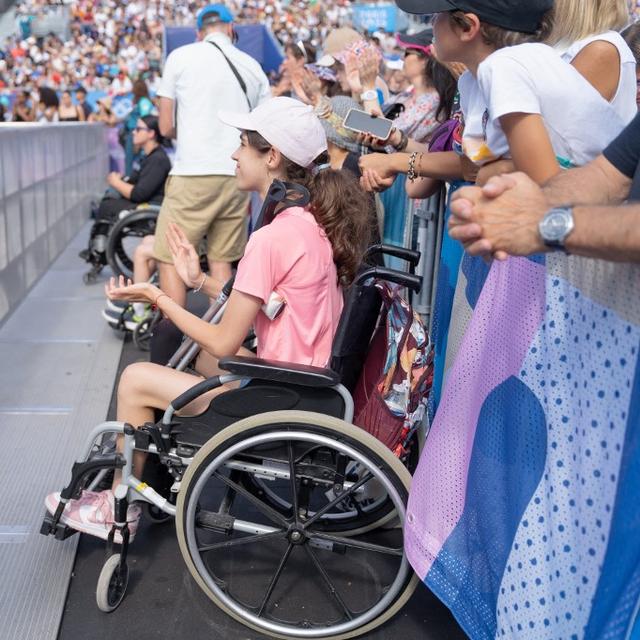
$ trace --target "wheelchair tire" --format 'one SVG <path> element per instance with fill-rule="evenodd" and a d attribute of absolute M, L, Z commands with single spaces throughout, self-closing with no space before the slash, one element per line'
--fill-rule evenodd
<path fill-rule="evenodd" d="M 154 234 L 157 220 L 158 212 L 154 210 L 137 209 L 121 219 L 114 225 L 109 233 L 106 251 L 107 260 L 115 277 L 122 275 L 126 278 L 133 278 L 133 254 L 135 247 L 128 239 L 135 238 L 141 239 L 145 236 Z"/>
<path fill-rule="evenodd" d="M 296 411 L 281 411 L 256 415 L 240 421 L 221 431 L 200 449 L 186 471 L 177 503 L 176 526 L 181 552 L 192 576 L 207 595 L 218 607 L 246 626 L 275 638 L 326 638 L 341 640 L 368 633 L 397 613 L 413 593 L 418 581 L 403 552 L 402 527 L 367 534 L 366 540 L 334 534 L 314 527 L 314 516 L 308 516 L 308 522 L 291 514 L 289 519 L 260 501 L 237 480 L 238 474 L 247 473 L 242 467 L 266 452 L 266 465 L 283 462 L 273 450 L 286 451 L 294 480 L 289 486 L 292 503 L 299 504 L 303 493 L 314 496 L 309 484 L 317 484 L 322 499 L 322 479 L 333 459 L 338 470 L 340 458 L 355 460 L 367 471 L 340 494 L 346 497 L 362 489 L 373 478 L 388 494 L 397 509 L 388 516 L 403 523 L 411 476 L 399 460 L 381 443 L 368 433 L 341 420 L 320 414 Z M 231 513 L 244 499 L 259 522 L 242 520 Z M 220 516 L 218 505 L 209 510 L 209 504 L 220 498 L 219 487 L 230 509 L 226 515 Z M 274 562 L 268 560 L 269 548 L 279 544 L 287 549 L 278 551 Z M 257 591 L 263 593 L 262 602 L 250 603 Z M 204 542 L 203 536 L 220 536 L 220 541 Z M 285 566 L 295 555 L 296 567 Z M 336 502 L 327 497 L 327 508 Z"/>
<path fill-rule="evenodd" d="M 121 554 L 113 554 L 107 560 L 103 566 L 98 579 L 96 590 L 96 600 L 98 608 L 105 613 L 109 613 L 115 610 L 121 603 L 124 598 L 128 584 L 129 574 L 128 564 L 120 562 Z"/>

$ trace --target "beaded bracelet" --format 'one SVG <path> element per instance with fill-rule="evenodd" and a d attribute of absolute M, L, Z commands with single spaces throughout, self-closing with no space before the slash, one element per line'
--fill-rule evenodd
<path fill-rule="evenodd" d="M 417 174 L 416 176 L 415 166 L 416 160 L 418 156 L 418 152 L 413 152 L 410 156 L 408 169 L 407 176 L 408 180 L 412 183 L 416 180 Z"/>

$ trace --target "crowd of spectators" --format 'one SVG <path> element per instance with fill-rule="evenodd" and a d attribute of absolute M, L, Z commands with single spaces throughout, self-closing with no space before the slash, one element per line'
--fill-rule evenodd
<path fill-rule="evenodd" d="M 59 90 L 73 89 L 80 85 L 89 90 L 101 90 L 116 94 L 130 91 L 132 81 L 143 74 L 153 91 L 157 86 L 161 59 L 162 28 L 165 24 L 193 26 L 195 13 L 206 3 L 202 1 L 137 0 L 127 3 L 120 0 L 85 0 L 64 4 L 41 0 L 18 3 L 16 10 L 17 34 L 0 44 L 0 89 L 34 89 L 43 85 Z M 239 23 L 259 23 L 267 25 L 283 44 L 302 40 L 319 47 L 330 30 L 349 21 L 351 16 L 351 0 L 330 0 L 326 2 L 297 1 L 286 4 L 280 0 L 231 0 L 228 4 L 234 12 Z M 60 11 L 70 19 L 67 39 L 52 34 L 38 38 L 33 27 L 39 20 Z"/>
<path fill-rule="evenodd" d="M 476 396 L 481 382 L 453 385 L 445 359 L 466 364 L 464 351 L 442 349 L 449 336 L 468 336 L 478 326 L 501 326 L 521 293 L 514 287 L 490 301 L 493 290 L 543 268 L 578 299 L 583 284 L 573 282 L 580 264 L 561 250 L 587 257 L 623 262 L 638 262 L 637 204 L 619 205 L 640 198 L 640 117 L 637 113 L 638 27 L 619 35 L 640 7 L 624 0 L 538 0 L 525 12 L 523 0 L 507 2 L 514 10 L 499 15 L 487 2 L 475 1 L 476 11 L 441 12 L 435 0 L 429 4 L 437 15 L 431 29 L 397 40 L 382 32 L 365 37 L 348 27 L 349 1 L 283 3 L 278 0 L 229 2 L 237 20 L 267 24 L 284 45 L 286 59 L 270 100 L 265 78 L 251 80 L 250 69 L 233 47 L 232 19 L 215 10 L 208 32 L 201 12 L 198 25 L 204 40 L 169 56 L 160 88 L 158 131 L 176 140 L 177 153 L 159 215 L 152 255 L 159 261 L 160 288 L 145 282 L 110 284 L 110 299 L 152 305 L 214 358 L 236 354 L 254 319 L 267 323 L 263 306 L 287 269 L 265 252 L 283 246 L 282 256 L 293 259 L 299 244 L 279 240 L 256 251 L 265 234 L 255 233 L 241 263 L 227 314 L 219 327 L 201 324 L 184 310 L 187 286 L 214 298 L 246 244 L 246 197 L 233 207 L 234 232 L 211 232 L 214 217 L 227 206 L 207 207 L 213 193 L 266 192 L 273 176 L 305 182 L 315 198 L 335 194 L 322 181 L 340 179 L 343 205 L 350 194 L 365 210 L 372 237 L 384 234 L 392 209 L 385 210 L 385 228 L 375 228 L 381 192 L 400 205 L 398 220 L 405 221 L 407 198 L 423 198 L 449 184 L 446 243 L 458 239 L 468 251 L 441 255 L 444 273 L 463 274 L 434 306 L 440 328 L 434 331 L 436 391 L 443 394 L 432 424 L 432 434 L 459 428 L 463 438 L 472 441 L 478 415 L 467 424 L 452 419 L 441 407 L 462 406 Z M 3 82 L 19 92 L 14 119 L 50 119 L 54 107 L 42 98 L 44 85 L 63 92 L 55 111 L 58 120 L 86 118 L 83 107 L 72 102 L 69 90 L 80 85 L 116 96 L 133 91 L 137 98 L 132 131 L 153 137 L 141 108 L 153 108 L 146 93 L 160 72 L 160 34 L 163 23 L 192 24 L 199 5 L 140 0 L 125 4 L 83 1 L 72 6 L 71 39 L 65 42 L 56 37 L 15 39 L 3 53 Z M 446 484 L 432 469 L 434 438 L 430 436 L 414 478 L 407 530 L 414 538 L 436 540 L 427 527 L 447 521 L 448 505 L 427 504 L 423 497 L 433 485 L 445 494 Z M 160 370 L 136 365 L 120 381 L 132 424 L 145 424 L 169 399 L 148 390 Z M 356 106 L 379 116 L 395 110 L 395 126 L 383 141 L 345 128 L 344 116 Z M 568 293 L 549 303 L 542 285 L 530 293 L 546 329 L 564 317 L 567 336 L 573 323 Z M 178 271 L 171 237 L 179 227 L 195 257 L 197 277 L 185 279 Z M 277 356 L 303 365 L 327 362 L 328 343 L 309 359 L 290 332 Z M 562 421 L 578 431 L 583 413 L 569 383 L 562 383 L 556 403 L 573 406 Z M 481 298 L 469 302 L 468 314 L 454 312 L 472 272 Z M 215 121 L 208 110 L 231 95 L 217 87 L 236 87 L 235 103 Z M 195 248 L 206 234 L 209 274 L 201 272 Z M 258 288 L 246 274 L 253 259 L 255 275 L 266 264 L 272 268 Z M 555 251 L 547 264 L 506 258 Z M 206 141 L 222 137 L 217 125 L 231 125 L 228 149 Z M 82 531 L 92 532 L 72 506 L 66 523 Z M 428 0 L 396 0 L 407 11 L 421 12 Z M 544 476 L 546 496 L 569 484 Z M 550 464 L 562 469 L 566 460 L 550 449 L 546 454 Z M 189 91 L 175 80 L 186 70 L 194 71 Z M 594 355 L 576 339 L 573 349 L 588 361 Z M 414 567 L 423 566 L 422 546 L 409 555 Z M 204 47 L 213 62 L 223 55 L 229 66 L 206 65 Z M 349 281 L 331 274 L 332 294 Z M 362 213 L 354 206 L 339 217 L 348 222 Z M 334 327 L 340 311 L 336 303 L 325 326 Z M 112 495 L 93 499 L 94 516 Z M 487 269 L 483 260 L 468 261 L 474 255 L 498 259 Z M 193 384 L 192 378 L 171 389 L 173 396 Z M 110 184 L 132 189 L 120 176 L 111 176 Z M 286 128 L 281 149 L 270 138 Z M 213 247 L 213 240 L 236 240 L 230 247 Z M 479 381 L 487 373 L 474 361 L 474 373 Z M 195 223 L 177 215 L 197 211 Z M 562 366 L 550 362 L 547 368 L 553 377 Z M 554 417 L 545 407 L 542 428 Z M 516 347 L 505 341 L 504 351 L 511 357 Z M 58 500 L 53 493 L 47 507 L 54 512 Z M 537 542 L 540 559 L 550 547 Z M 626 423 L 611 424 L 610 429 L 626 430 Z M 268 341 L 262 338 L 257 329 L 259 350 Z M 571 102 L 570 117 L 562 106 Z M 327 220 L 314 221 L 327 230 Z M 288 146 L 294 131 L 297 145 Z M 95 535 L 108 536 L 105 526 Z M 37 99 L 28 93 L 40 87 Z M 309 329 L 300 323 L 300 337 Z M 456 460 L 455 452 L 441 459 Z"/>

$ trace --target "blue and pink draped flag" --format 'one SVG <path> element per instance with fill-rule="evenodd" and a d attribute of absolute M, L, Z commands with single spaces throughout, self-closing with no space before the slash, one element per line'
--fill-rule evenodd
<path fill-rule="evenodd" d="M 487 277 L 480 262 L 468 263 L 464 279 L 469 317 L 462 319 L 463 335 L 448 340 L 456 355 L 448 365 L 441 399 L 412 485 L 406 522 L 406 547 L 410 561 L 424 583 L 442 599 L 471 638 L 627 640 L 631 635 L 640 597 L 640 339 L 640 267 L 548 253 L 547 257 L 515 258 L 492 265 Z M 483 282 L 479 293 L 468 283 Z"/>

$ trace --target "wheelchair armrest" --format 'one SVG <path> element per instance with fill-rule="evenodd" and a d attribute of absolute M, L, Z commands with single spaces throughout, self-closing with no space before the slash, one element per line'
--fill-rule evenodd
<path fill-rule="evenodd" d="M 219 376 L 215 376 L 204 380 L 186 391 L 171 402 L 170 409 L 172 409 L 172 413 L 181 409 L 200 396 L 215 388 L 220 387 L 222 383 Z"/>
<path fill-rule="evenodd" d="M 302 365 L 293 363 L 238 356 L 224 357 L 218 361 L 220 368 L 234 374 L 264 380 L 294 384 L 310 387 L 321 388 L 331 387 L 341 383 L 338 374 L 331 369 Z"/>

